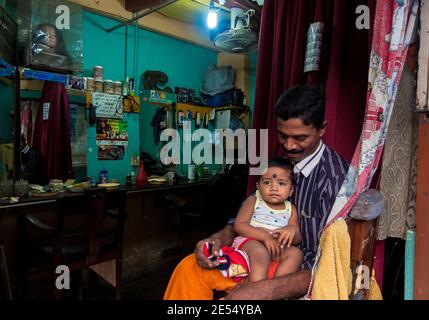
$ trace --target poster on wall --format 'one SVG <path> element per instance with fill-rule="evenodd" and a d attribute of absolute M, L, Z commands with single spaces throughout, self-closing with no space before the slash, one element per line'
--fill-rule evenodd
<path fill-rule="evenodd" d="M 120 145 L 99 145 L 98 148 L 98 160 L 123 160 L 125 151 L 125 147 Z"/>
<path fill-rule="evenodd" d="M 96 133 L 97 145 L 117 145 L 128 146 L 128 122 L 124 120 L 116 119 L 97 119 L 97 126 Z"/>
<path fill-rule="evenodd" d="M 321 53 L 324 25 L 322 22 L 311 23 L 307 35 L 307 44 L 305 56 L 304 68 L 304 72 L 318 71 L 320 66 L 320 57 Z"/>
<path fill-rule="evenodd" d="M 92 95 L 91 101 L 96 111 L 96 118 L 110 118 L 123 119 L 123 97 L 120 95 L 113 94 L 101 92 L 94 92 Z"/>

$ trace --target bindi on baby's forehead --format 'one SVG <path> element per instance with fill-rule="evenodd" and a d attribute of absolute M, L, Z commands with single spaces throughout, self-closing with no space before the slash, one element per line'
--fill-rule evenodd
<path fill-rule="evenodd" d="M 274 179 L 277 178 L 277 174 L 275 173 L 273 173 L 272 175 L 272 179 L 273 177 Z"/>

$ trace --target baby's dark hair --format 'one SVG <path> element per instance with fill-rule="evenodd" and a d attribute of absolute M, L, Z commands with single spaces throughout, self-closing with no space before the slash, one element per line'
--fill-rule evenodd
<path fill-rule="evenodd" d="M 292 162 L 288 159 L 286 158 L 276 157 L 268 160 L 267 169 L 271 167 L 276 167 L 281 168 L 285 170 L 289 171 L 292 180 L 293 174 L 293 166 Z"/>

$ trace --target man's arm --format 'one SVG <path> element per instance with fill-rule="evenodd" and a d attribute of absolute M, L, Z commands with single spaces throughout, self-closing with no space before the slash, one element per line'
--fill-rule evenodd
<path fill-rule="evenodd" d="M 203 268 L 210 269 L 214 268 L 220 264 L 216 261 L 212 261 L 205 256 L 203 250 L 205 242 L 209 242 L 213 244 L 212 252 L 214 256 L 218 256 L 220 248 L 223 246 L 229 246 L 233 243 L 234 234 L 233 225 L 226 225 L 223 229 L 207 238 L 199 241 L 196 246 L 194 252 L 195 253 L 198 265 Z"/>
<path fill-rule="evenodd" d="M 304 270 L 295 273 L 277 278 L 251 283 L 241 286 L 239 286 L 223 299 L 228 300 L 270 300 L 293 299 L 299 298 L 303 296 L 307 293 L 311 279 L 311 270 Z"/>

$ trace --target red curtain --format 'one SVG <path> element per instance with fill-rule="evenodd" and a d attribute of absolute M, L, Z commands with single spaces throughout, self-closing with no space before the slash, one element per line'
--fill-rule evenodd
<path fill-rule="evenodd" d="M 45 82 L 34 128 L 33 148 L 39 151 L 43 173 L 46 178 L 65 180 L 72 177 L 71 137 L 70 132 L 70 122 L 69 99 L 63 84 L 50 82 Z"/>
<path fill-rule="evenodd" d="M 374 13 L 375 0 L 362 1 L 350 0 L 266 0 L 263 7 L 259 42 L 253 129 L 269 129 L 268 157 L 283 155 L 277 138 L 276 129 L 275 102 L 282 92 L 293 85 L 300 84 L 323 85 L 325 89 L 326 101 L 326 119 L 328 123 L 328 130 L 324 138 L 325 143 L 350 161 L 360 136 L 365 109 L 371 36 L 370 31 L 357 29 L 355 23 L 358 16 L 355 11 L 358 5 L 367 5 L 370 9 L 370 13 Z M 320 70 L 315 72 L 303 73 L 308 28 L 312 22 L 324 22 L 324 28 Z M 255 178 L 250 176 L 248 187 L 249 194 L 255 190 Z"/>

